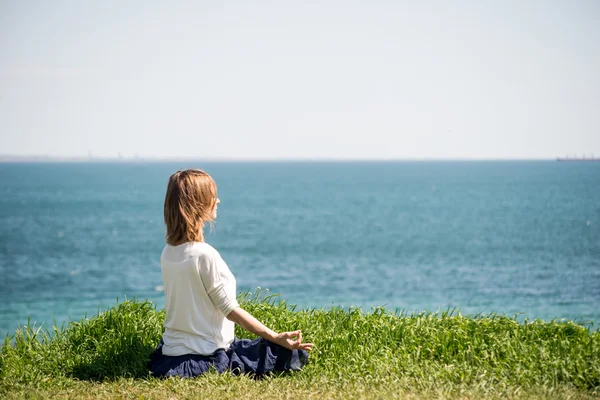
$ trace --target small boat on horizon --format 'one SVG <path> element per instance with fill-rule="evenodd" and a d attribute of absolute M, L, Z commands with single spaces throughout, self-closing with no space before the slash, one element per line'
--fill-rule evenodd
<path fill-rule="evenodd" d="M 558 157 L 557 156 L 556 161 L 600 161 L 600 158 L 597 158 L 592 155 L 589 157 L 584 157 L 586 156 L 578 157 L 571 157 L 567 156 L 565 157 Z"/>

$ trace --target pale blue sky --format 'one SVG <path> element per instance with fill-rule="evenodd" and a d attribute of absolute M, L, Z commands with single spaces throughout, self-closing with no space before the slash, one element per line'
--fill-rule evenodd
<path fill-rule="evenodd" d="M 0 0 L 0 155 L 31 155 L 116 157 L 201 157 L 235 159 L 327 158 L 332 159 L 459 158 L 549 158 L 570 154 L 600 154 L 600 1 L 284 1 L 14 1 Z"/>

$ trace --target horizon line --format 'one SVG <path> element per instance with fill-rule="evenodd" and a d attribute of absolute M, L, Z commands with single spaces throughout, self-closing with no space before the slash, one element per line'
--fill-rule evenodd
<path fill-rule="evenodd" d="M 282 162 L 416 162 L 439 161 L 556 161 L 561 156 L 549 157 L 533 157 L 529 158 L 513 157 L 495 157 L 491 158 L 473 157 L 405 157 L 365 158 L 315 157 L 264 158 L 207 157 L 195 156 L 175 157 L 171 156 L 161 157 L 138 157 L 108 156 L 104 157 L 74 156 L 28 155 L 20 155 L 0 154 L 0 163 L 25 163 L 29 162 L 56 163 L 107 163 L 111 162 L 120 163 L 168 162 L 179 162 L 183 161 L 204 162 Z"/>

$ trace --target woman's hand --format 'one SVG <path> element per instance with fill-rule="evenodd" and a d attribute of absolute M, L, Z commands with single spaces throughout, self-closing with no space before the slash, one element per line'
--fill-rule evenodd
<path fill-rule="evenodd" d="M 292 350 L 296 349 L 301 350 L 312 351 L 313 343 L 302 343 L 302 334 L 301 330 L 295 330 L 297 331 L 284 332 L 277 334 L 275 338 L 274 343 L 278 344 L 288 349 Z"/>
<path fill-rule="evenodd" d="M 313 343 L 302 343 L 302 334 L 301 330 L 279 333 L 277 333 L 268 328 L 246 311 L 240 307 L 237 307 L 226 316 L 226 318 L 241 326 L 243 328 L 265 339 L 291 350 L 297 349 L 311 351 L 313 346 Z"/>

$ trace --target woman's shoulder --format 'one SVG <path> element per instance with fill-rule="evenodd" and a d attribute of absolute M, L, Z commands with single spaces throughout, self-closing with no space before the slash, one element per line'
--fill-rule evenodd
<path fill-rule="evenodd" d="M 220 257 L 220 256 L 217 250 L 209 244 L 204 242 L 188 242 L 175 246 L 167 244 L 164 248 L 161 257 L 172 258 L 168 256 L 175 256 L 175 258 L 189 259 L 190 258 L 202 258 L 204 259 L 209 258 Z"/>
<path fill-rule="evenodd" d="M 220 257 L 219 253 L 214 247 L 209 244 L 205 242 L 192 242 L 189 249 L 190 253 L 196 256 L 203 258 L 208 257 L 212 258 L 216 257 Z"/>
<path fill-rule="evenodd" d="M 204 242 L 194 242 L 190 250 L 189 256 L 195 258 L 200 265 L 214 265 L 221 269 L 224 262 L 219 252 L 213 247 L 209 244 Z"/>

